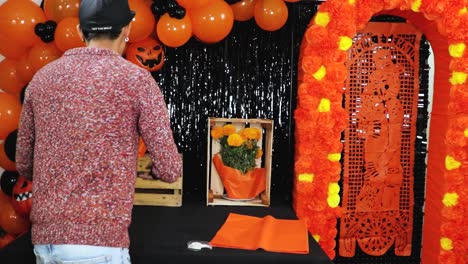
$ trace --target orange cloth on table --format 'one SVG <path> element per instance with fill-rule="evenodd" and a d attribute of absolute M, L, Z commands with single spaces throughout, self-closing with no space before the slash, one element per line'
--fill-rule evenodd
<path fill-rule="evenodd" d="M 236 248 L 250 250 L 262 249 L 273 252 L 304 254 L 309 254 L 308 233 L 307 228 L 303 220 L 290 220 L 276 219 L 269 215 L 262 218 L 231 213 L 224 224 L 210 242 L 213 247 Z"/>

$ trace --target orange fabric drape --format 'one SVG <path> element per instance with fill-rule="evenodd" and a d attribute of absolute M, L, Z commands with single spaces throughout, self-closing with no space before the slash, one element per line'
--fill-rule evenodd
<path fill-rule="evenodd" d="M 244 174 L 240 171 L 236 169 L 224 165 L 219 154 L 215 154 L 213 158 L 213 162 L 220 177 L 222 181 L 228 197 L 236 199 L 247 199 L 254 198 L 266 189 L 266 180 L 265 176 L 266 170 L 265 168 L 257 168 Z"/>
<path fill-rule="evenodd" d="M 226 221 L 210 242 L 213 247 L 236 248 L 240 249 L 253 250 L 262 249 L 267 251 L 284 253 L 309 254 L 308 233 L 307 228 L 303 220 L 291 220 L 277 219 L 269 215 L 262 218 L 232 213 L 230 213 Z"/>

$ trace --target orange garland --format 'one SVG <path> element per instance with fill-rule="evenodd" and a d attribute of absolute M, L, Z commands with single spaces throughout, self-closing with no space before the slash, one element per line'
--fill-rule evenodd
<path fill-rule="evenodd" d="M 343 86 L 347 73 L 344 64 L 347 59 L 346 51 L 352 44 L 352 38 L 357 31 L 364 28 L 373 15 L 384 10 L 399 9 L 420 12 L 428 19 L 437 21 L 439 32 L 447 37 L 451 58 L 450 69 L 452 73 L 450 80 L 451 86 L 450 101 L 448 107 L 451 112 L 459 115 L 449 122 L 445 143 L 449 152 L 446 157 L 445 187 L 447 191 L 442 202 L 445 206 L 441 213 L 442 217 L 439 263 L 463 263 L 466 254 L 464 228 L 464 221 L 468 216 L 465 207 L 467 197 L 463 187 L 467 185 L 463 171 L 467 171 L 468 119 L 466 113 L 468 109 L 468 52 L 466 46 L 468 42 L 468 16 L 466 0 L 328 0 L 319 6 L 318 10 L 304 36 L 299 59 L 299 68 L 298 103 L 294 115 L 296 122 L 295 170 L 294 175 L 293 206 L 298 217 L 305 220 L 311 233 L 325 252 L 331 259 L 335 258 L 335 243 L 337 219 L 341 214 L 338 182 L 340 178 L 341 168 L 340 162 L 342 147 L 340 140 L 342 130 L 346 127 L 347 115 L 341 105 L 342 101 Z"/>

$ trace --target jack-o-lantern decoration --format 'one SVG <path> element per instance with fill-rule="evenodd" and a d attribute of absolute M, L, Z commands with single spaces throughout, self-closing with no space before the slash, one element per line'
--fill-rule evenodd
<path fill-rule="evenodd" d="M 4 247 L 10 243 L 15 239 L 15 236 L 12 235 L 7 233 L 4 229 L 0 227 L 0 249 Z"/>
<path fill-rule="evenodd" d="M 17 181 L 13 188 L 13 207 L 17 213 L 28 218 L 31 210 L 32 202 L 32 182 L 28 180 L 23 176 L 19 176 Z"/>
<path fill-rule="evenodd" d="M 130 43 L 126 50 L 126 59 L 139 66 L 151 72 L 157 71 L 161 69 L 164 63 L 164 47 L 156 38 L 148 37 L 143 40 L 134 43 Z"/>

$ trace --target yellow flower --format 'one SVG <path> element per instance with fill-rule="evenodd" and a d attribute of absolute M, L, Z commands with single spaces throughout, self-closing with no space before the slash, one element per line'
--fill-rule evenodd
<path fill-rule="evenodd" d="M 257 140 L 260 139 L 261 134 L 259 130 L 260 129 L 254 128 L 244 128 L 246 129 L 242 130 L 240 134 L 246 138 L 247 139 L 253 139 Z"/>
<path fill-rule="evenodd" d="M 445 159 L 445 165 L 446 169 L 450 171 L 451 170 L 457 169 L 461 166 L 461 162 L 458 161 L 453 157 L 449 155 L 447 155 Z"/>
<path fill-rule="evenodd" d="M 332 208 L 334 208 L 338 206 L 340 202 L 340 196 L 337 194 L 333 194 L 328 196 L 327 201 L 328 205 Z"/>
<path fill-rule="evenodd" d="M 456 85 L 463 84 L 465 83 L 467 78 L 467 74 L 463 72 L 452 72 L 452 76 L 449 80 L 452 85 Z"/>
<path fill-rule="evenodd" d="M 313 77 L 317 80 L 321 80 L 325 77 L 326 73 L 326 69 L 325 66 L 321 65 L 319 69 L 313 74 Z"/>
<path fill-rule="evenodd" d="M 239 134 L 235 133 L 231 134 L 230 134 L 227 140 L 228 145 L 230 146 L 237 147 L 241 146 L 244 142 L 244 140 Z"/>
<path fill-rule="evenodd" d="M 340 161 L 341 157 L 341 154 L 339 153 L 329 153 L 327 157 L 329 161 L 335 162 Z"/>
<path fill-rule="evenodd" d="M 315 242 L 319 242 L 320 240 L 320 235 L 316 234 L 313 234 L 313 238 L 317 241 Z"/>
<path fill-rule="evenodd" d="M 339 39 L 339 50 L 346 51 L 351 47 L 353 43 L 352 39 L 346 36 L 340 36 Z"/>
<path fill-rule="evenodd" d="M 314 178 L 314 174 L 304 173 L 303 174 L 299 174 L 298 176 L 298 180 L 301 182 L 312 182 Z"/>
<path fill-rule="evenodd" d="M 440 244 L 442 249 L 446 251 L 449 251 L 453 249 L 453 245 L 452 240 L 446 237 L 442 237 L 440 240 Z"/>
<path fill-rule="evenodd" d="M 223 126 L 223 134 L 227 136 L 228 136 L 236 132 L 236 129 L 234 125 L 230 124 L 227 124 Z"/>
<path fill-rule="evenodd" d="M 468 137 L 468 129 L 465 129 L 464 132 L 464 137 Z"/>
<path fill-rule="evenodd" d="M 327 98 L 321 98 L 318 108 L 318 112 L 329 112 L 330 110 L 330 100 Z"/>
<path fill-rule="evenodd" d="M 314 20 L 316 24 L 322 26 L 322 27 L 326 27 L 328 24 L 330 20 L 330 16 L 329 16 L 328 12 L 317 12 L 316 16 L 315 16 Z"/>
<path fill-rule="evenodd" d="M 461 15 L 465 14 L 468 10 L 466 6 L 464 7 L 463 8 L 459 10 L 458 14 Z"/>
<path fill-rule="evenodd" d="M 419 11 L 421 4 L 422 1 L 420 0 L 415 0 L 412 4 L 411 6 L 411 10 L 415 12 L 419 12 Z"/>
<path fill-rule="evenodd" d="M 328 187 L 328 194 L 331 195 L 338 194 L 340 190 L 340 187 L 338 183 L 330 183 Z"/>
<path fill-rule="evenodd" d="M 453 44 L 449 45 L 449 53 L 452 57 L 457 58 L 461 58 L 463 55 L 464 51 L 466 47 L 467 46 L 463 43 L 456 43 L 458 44 Z"/>
<path fill-rule="evenodd" d="M 445 193 L 445 194 L 443 198 L 443 203 L 446 207 L 450 207 L 454 206 L 458 204 L 458 199 L 459 197 L 457 193 Z"/>
<path fill-rule="evenodd" d="M 255 158 L 257 159 L 261 157 L 262 157 L 263 153 L 262 149 L 258 148 L 260 149 L 257 149 L 256 157 Z"/>
<path fill-rule="evenodd" d="M 216 126 L 212 128 L 211 132 L 211 136 L 215 139 L 219 139 L 224 136 L 223 128 L 218 126 Z"/>

